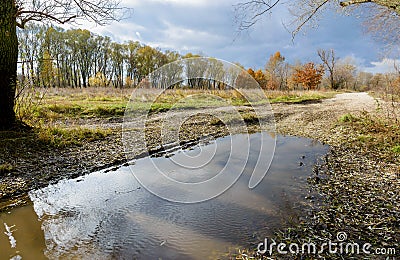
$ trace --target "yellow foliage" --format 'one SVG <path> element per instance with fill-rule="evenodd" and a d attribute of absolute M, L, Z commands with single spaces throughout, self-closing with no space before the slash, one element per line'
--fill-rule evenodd
<path fill-rule="evenodd" d="M 109 82 L 108 80 L 103 73 L 99 72 L 94 76 L 89 78 L 89 82 L 90 86 L 97 87 L 103 87 L 107 86 Z"/>
<path fill-rule="evenodd" d="M 134 81 L 131 77 L 127 76 L 125 79 L 125 83 L 127 87 L 132 87 L 134 85 Z"/>

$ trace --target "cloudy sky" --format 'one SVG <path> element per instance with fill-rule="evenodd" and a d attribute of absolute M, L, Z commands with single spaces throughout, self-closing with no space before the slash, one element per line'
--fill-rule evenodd
<path fill-rule="evenodd" d="M 340 58 L 351 58 L 359 68 L 372 72 L 381 72 L 389 70 L 393 67 L 393 60 L 384 59 L 382 45 L 373 40 L 371 36 L 363 32 L 362 19 L 351 16 L 346 16 L 333 10 L 324 13 L 317 28 L 308 28 L 297 35 L 293 42 L 290 32 L 285 28 L 292 18 L 286 6 L 281 4 L 270 14 L 265 15 L 263 19 L 252 28 L 238 35 L 238 26 L 235 22 L 234 4 L 241 0 L 144 0 L 123 0 L 122 5 L 133 9 L 132 15 L 127 19 L 103 27 L 86 25 L 90 30 L 103 35 L 107 35 L 120 42 L 131 40 L 136 40 L 154 47 L 179 51 L 182 55 L 190 52 L 218 58 L 232 62 L 238 62 L 246 67 L 263 68 L 271 54 L 279 50 L 289 62 L 304 61 L 313 61 L 318 62 L 317 50 L 321 48 L 328 49 L 333 48 Z"/>

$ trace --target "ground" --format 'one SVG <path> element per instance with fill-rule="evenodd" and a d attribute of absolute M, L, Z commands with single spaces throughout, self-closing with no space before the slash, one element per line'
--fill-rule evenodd
<path fill-rule="evenodd" d="M 389 103 L 373 98 L 366 93 L 341 93 L 332 98 L 291 103 L 276 102 L 272 104 L 278 133 L 313 138 L 331 146 L 331 150 L 325 159 L 325 163 L 315 167 L 314 174 L 310 179 L 310 184 L 320 196 L 319 201 L 312 201 L 316 208 L 306 216 L 301 216 L 294 228 L 280 232 L 280 239 L 289 240 L 307 238 L 330 238 L 340 231 L 345 231 L 352 235 L 348 238 L 368 241 L 374 245 L 384 247 L 392 246 L 399 248 L 399 211 L 400 169 L 398 148 L 399 136 L 389 135 L 381 135 L 378 126 L 384 125 L 383 129 L 388 129 L 387 125 L 375 118 L 392 118 L 396 114 Z M 22 202 L 27 191 L 53 183 L 63 178 L 73 178 L 99 169 L 121 165 L 127 161 L 122 143 L 122 135 L 121 126 L 123 122 L 122 114 L 118 116 L 85 119 L 77 118 L 71 121 L 65 120 L 64 124 L 74 126 L 81 125 L 89 129 L 105 129 L 96 134 L 92 141 L 60 146 L 39 142 L 37 133 L 13 134 L 3 134 L 0 158 L 1 169 L 0 192 L 4 207 L 17 205 Z M 203 108 L 199 107 L 190 108 L 175 113 L 168 113 L 168 121 L 173 123 L 179 117 L 177 113 L 201 112 L 201 116 L 191 117 L 181 128 L 180 137 L 182 142 L 196 140 L 205 134 L 217 137 L 229 134 L 225 126 L 206 113 L 218 109 L 212 106 Z M 151 117 L 151 123 L 147 126 L 149 147 L 154 150 L 159 146 L 161 136 L 159 121 L 166 116 L 161 107 Z M 239 103 L 236 107 L 247 118 L 246 122 L 252 131 L 258 131 L 248 106 Z M 143 156 L 143 150 L 135 150 L 135 156 Z M 394 124 L 394 131 L 399 131 L 398 124 Z M 392 140 L 386 140 L 386 136 L 391 136 Z M 263 116 L 268 116 L 268 109 Z M 171 139 L 166 135 L 166 141 Z"/>
<path fill-rule="evenodd" d="M 325 164 L 314 167 L 314 176 L 309 179 L 315 193 L 310 198 L 311 203 L 319 205 L 306 216 L 300 216 L 296 223 L 290 223 L 288 229 L 279 232 L 276 239 L 285 243 L 334 240 L 339 232 L 346 232 L 349 241 L 359 241 L 372 244 L 376 248 L 396 248 L 398 253 L 400 236 L 399 227 L 400 209 L 400 170 L 399 155 L 388 156 L 387 149 L 363 144 L 376 136 L 363 135 L 363 128 L 377 128 L 382 122 L 374 122 L 372 118 L 381 118 L 383 113 L 391 116 L 390 104 L 379 99 L 375 99 L 366 93 L 344 93 L 318 103 L 289 105 L 285 104 L 277 104 L 273 105 L 278 132 L 293 135 L 314 138 L 330 145 L 330 152 L 325 158 Z M 364 255 L 365 259 L 387 259 L 388 256 Z M 343 255 L 320 255 L 332 259 L 342 259 Z M 314 259 L 316 255 L 309 255 L 307 259 Z M 367 122 L 357 122 L 362 118 Z M 352 126 L 353 117 L 355 122 L 356 126 Z M 361 257 L 359 254 L 350 257 Z M 395 123 L 397 132 L 399 125 Z M 368 131 L 368 133 L 379 130 Z M 282 259 L 282 255 L 277 256 Z"/>

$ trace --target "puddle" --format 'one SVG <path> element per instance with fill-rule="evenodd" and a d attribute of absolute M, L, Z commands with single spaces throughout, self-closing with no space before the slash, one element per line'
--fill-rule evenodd
<path fill-rule="evenodd" d="M 122 167 L 115 171 L 99 171 L 77 179 L 61 181 L 57 184 L 30 193 L 31 202 L 27 205 L 1 214 L 0 232 L 0 253 L 6 260 L 16 256 L 22 259 L 55 259 L 59 258 L 78 259 L 203 259 L 224 258 L 228 252 L 237 252 L 238 247 L 255 245 L 271 235 L 274 229 L 279 228 L 287 215 L 293 214 L 295 208 L 301 210 L 307 194 L 307 180 L 317 159 L 326 154 L 329 148 L 313 140 L 304 138 L 278 136 L 275 155 L 269 172 L 255 189 L 248 189 L 250 174 L 255 165 L 254 146 L 250 151 L 250 160 L 246 165 L 244 173 L 233 186 L 221 195 L 208 201 L 191 204 L 184 204 L 167 201 L 156 196 L 141 186 L 128 167 Z M 161 157 L 144 158 L 136 161 L 132 168 L 144 174 L 147 167 L 155 162 L 160 167 L 165 169 L 172 167 L 171 158 L 179 160 L 182 155 L 201 158 L 200 150 L 215 149 L 216 144 L 221 147 L 230 142 L 230 137 L 224 137 L 195 147 L 190 149 Z M 185 182 L 197 182 L 211 177 L 221 168 L 229 153 L 220 148 L 217 152 L 214 160 L 202 162 L 209 169 L 201 174 L 190 176 L 171 170 L 169 176 Z M 263 135 L 253 134 L 250 138 L 251 142 L 258 143 Z M 166 184 L 161 183 L 163 189 L 169 192 L 178 192 Z M 8 226 L 16 243 L 12 248 L 11 239 L 4 223 Z M 265 142 L 271 142 L 272 138 L 264 135 Z"/>

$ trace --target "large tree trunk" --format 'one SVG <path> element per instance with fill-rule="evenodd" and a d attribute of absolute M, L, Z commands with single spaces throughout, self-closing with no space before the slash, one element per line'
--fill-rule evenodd
<path fill-rule="evenodd" d="M 16 13 L 15 0 L 1 0 L 0 9 L 0 130 L 6 130 L 11 128 L 15 125 L 16 119 L 14 108 L 14 100 L 16 88 L 17 72 L 18 46 L 18 41 L 16 31 Z"/>

